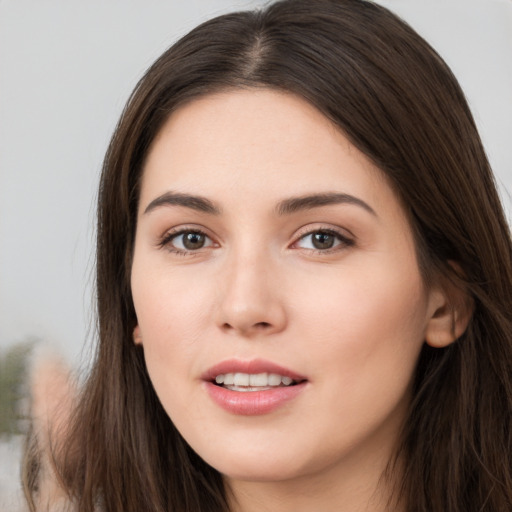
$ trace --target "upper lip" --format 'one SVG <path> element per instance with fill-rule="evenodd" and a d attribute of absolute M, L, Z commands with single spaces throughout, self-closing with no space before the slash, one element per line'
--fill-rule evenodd
<path fill-rule="evenodd" d="M 201 377 L 204 381 L 214 381 L 217 375 L 232 373 L 245 373 L 250 374 L 271 373 L 289 377 L 298 382 L 306 380 L 305 377 L 287 368 L 272 362 L 261 359 L 255 359 L 246 361 L 237 359 L 231 359 L 220 362 L 208 369 Z"/>

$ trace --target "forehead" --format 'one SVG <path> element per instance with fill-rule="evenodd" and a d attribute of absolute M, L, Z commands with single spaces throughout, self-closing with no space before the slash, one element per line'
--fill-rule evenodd
<path fill-rule="evenodd" d="M 205 96 L 187 103 L 176 110 L 163 126 L 152 145 L 143 171 L 141 203 L 167 190 L 211 196 L 224 196 L 230 192 L 243 199 L 253 196 L 275 200 L 285 196 L 332 190 L 363 196 L 378 203 L 384 193 L 394 196 L 383 173 L 363 153 L 359 151 L 335 125 L 309 103 L 295 95 L 267 89 L 250 89 L 229 91 Z"/>

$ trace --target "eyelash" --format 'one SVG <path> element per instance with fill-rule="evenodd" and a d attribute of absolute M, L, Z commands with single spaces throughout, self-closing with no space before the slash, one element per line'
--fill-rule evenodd
<path fill-rule="evenodd" d="M 202 247 L 196 250 L 186 250 L 178 248 L 172 245 L 172 241 L 183 235 L 188 234 L 193 234 L 203 236 L 211 241 L 211 238 L 203 231 L 199 229 L 195 228 L 185 228 L 180 229 L 176 231 L 172 231 L 165 234 L 162 239 L 158 243 L 158 247 L 163 249 L 167 249 L 171 253 L 182 256 L 193 255 L 199 254 L 199 251 L 205 247 Z M 206 247 L 209 247 L 214 244 L 213 243 Z"/>
<path fill-rule="evenodd" d="M 343 234 L 339 231 L 332 228 L 322 228 L 320 227 L 300 234 L 296 241 L 291 245 L 296 246 L 299 242 L 304 240 L 308 237 L 318 234 L 333 236 L 336 240 L 334 246 L 326 249 L 311 248 L 303 249 L 313 253 L 314 254 L 322 254 L 322 255 L 334 253 L 355 245 L 355 240 Z"/>
<path fill-rule="evenodd" d="M 216 245 L 211 238 L 202 230 L 195 228 L 182 228 L 178 230 L 166 233 L 157 244 L 159 248 L 165 249 L 174 254 L 182 256 L 193 255 L 198 255 L 202 249 L 211 247 Z M 328 254 L 342 250 L 355 245 L 355 240 L 332 228 L 318 228 L 301 233 L 291 245 L 293 247 L 303 240 L 316 234 L 321 234 L 335 237 L 336 241 L 334 246 L 326 249 L 302 248 L 303 250 L 311 252 L 314 254 Z M 195 250 L 186 250 L 178 248 L 172 245 L 172 241 L 186 234 L 192 234 L 202 236 L 211 241 L 207 247 L 203 246 Z"/>

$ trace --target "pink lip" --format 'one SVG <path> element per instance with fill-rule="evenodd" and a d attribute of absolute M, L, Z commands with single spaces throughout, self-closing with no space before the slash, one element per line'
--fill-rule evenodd
<path fill-rule="evenodd" d="M 216 365 L 205 372 L 202 377 L 209 395 L 215 403 L 228 412 L 239 415 L 260 415 L 269 413 L 281 407 L 301 393 L 307 385 L 307 380 L 302 376 L 288 369 L 267 361 L 261 360 L 242 361 L 238 360 L 229 360 Z M 261 373 L 273 373 L 289 377 L 298 382 L 297 384 L 285 387 L 281 387 L 260 391 L 249 391 L 245 392 L 229 390 L 214 383 L 215 377 L 220 374 L 233 373 L 237 372 L 254 374 Z"/>
<path fill-rule="evenodd" d="M 248 361 L 233 359 L 224 361 L 212 367 L 201 376 L 202 379 L 208 381 L 214 381 L 216 376 L 220 374 L 235 373 L 246 373 L 250 374 L 267 373 L 272 373 L 290 377 L 291 378 L 296 381 L 303 381 L 307 379 L 305 377 L 277 364 L 260 359 L 256 359 Z"/>

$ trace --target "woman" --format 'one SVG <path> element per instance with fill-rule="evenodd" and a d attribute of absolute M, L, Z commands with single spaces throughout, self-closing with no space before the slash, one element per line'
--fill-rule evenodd
<path fill-rule="evenodd" d="M 510 421 L 512 406 L 512 254 L 510 236 L 486 157 L 462 91 L 442 59 L 410 28 L 382 7 L 361 0 L 284 0 L 262 11 L 225 15 L 205 23 L 180 40 L 151 67 L 130 98 L 106 155 L 99 196 L 97 275 L 99 339 L 97 359 L 73 414 L 54 438 L 52 456 L 58 482 L 75 510 L 141 511 L 357 510 L 374 511 L 504 511 L 512 508 L 511 442 Z M 25 474 L 28 495 L 36 508 L 40 468 L 34 447 Z"/>

